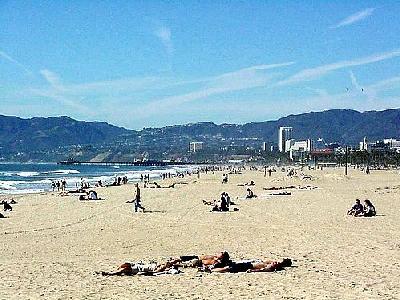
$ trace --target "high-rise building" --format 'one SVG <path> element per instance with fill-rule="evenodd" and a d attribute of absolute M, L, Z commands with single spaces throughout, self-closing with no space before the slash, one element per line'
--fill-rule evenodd
<path fill-rule="evenodd" d="M 268 151 L 268 143 L 267 142 L 263 142 L 262 150 L 264 151 Z"/>
<path fill-rule="evenodd" d="M 286 152 L 290 150 L 286 148 L 286 143 L 287 141 L 292 139 L 292 134 L 293 128 L 291 127 L 280 127 L 279 130 L 279 137 L 278 144 L 280 153 L 281 152 Z"/>

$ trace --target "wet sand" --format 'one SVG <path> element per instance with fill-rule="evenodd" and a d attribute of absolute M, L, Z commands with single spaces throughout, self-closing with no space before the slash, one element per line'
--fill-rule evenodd
<path fill-rule="evenodd" d="M 0 220 L 0 276 L 2 280 L 0 287 L 0 299 L 396 299 L 400 299 L 400 176 L 398 171 L 372 171 L 370 175 L 351 169 L 348 177 L 343 177 L 343 169 L 327 169 L 305 172 L 315 179 L 287 178 L 284 173 L 278 172 L 266 177 L 259 171 L 246 171 L 240 175 L 229 175 L 229 184 L 221 184 L 222 172 L 204 174 L 161 182 L 164 187 L 173 182 L 188 182 L 169 189 L 142 189 L 142 205 L 152 212 L 133 214 L 132 205 L 124 202 L 134 197 L 134 185 L 96 189 L 100 196 L 107 199 L 100 201 L 79 201 L 77 196 L 62 197 L 54 193 L 13 197 L 19 202 L 11 213 L 4 213 L 8 218 Z M 153 260 L 162 261 L 169 257 L 190 254 L 211 254 L 226 249 L 233 258 L 261 258 L 272 259 L 293 258 L 294 266 L 283 271 L 274 273 L 208 274 L 185 268 L 180 275 L 117 277 L 96 276 L 95 271 L 112 271 L 125 261 Z M 345 215 L 356 198 L 373 200 L 379 215 L 373 218 L 356 218 Z M 202 200 L 217 199 L 223 191 L 228 192 L 240 211 L 225 213 L 210 213 L 210 207 L 203 204 Z M 265 191 L 264 187 L 310 185 L 319 187 L 311 190 L 290 190 L 291 196 L 268 196 L 277 191 Z M 259 198 L 242 201 L 247 189 L 236 185 L 254 180 L 257 185 L 251 188 Z"/>

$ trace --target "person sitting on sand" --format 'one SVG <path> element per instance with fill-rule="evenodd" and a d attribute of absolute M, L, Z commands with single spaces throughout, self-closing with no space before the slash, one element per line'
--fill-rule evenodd
<path fill-rule="evenodd" d="M 363 213 L 364 217 L 369 217 L 376 216 L 376 210 L 374 206 L 371 202 L 370 200 L 366 199 L 364 202 L 364 211 Z"/>
<path fill-rule="evenodd" d="M 11 199 L 10 204 L 17 204 L 19 202 L 17 202 L 13 199 Z"/>
<path fill-rule="evenodd" d="M 228 182 L 228 174 L 223 174 L 222 184 L 223 182 L 223 184 L 227 184 Z"/>
<path fill-rule="evenodd" d="M 224 267 L 212 267 L 208 270 L 212 272 L 224 273 L 253 272 L 271 272 L 283 270 L 286 267 L 291 267 L 292 263 L 291 259 L 284 259 L 281 261 L 269 261 L 271 260 L 263 261 L 254 261 L 246 262 L 248 261 L 240 262 L 233 262 L 228 265 Z"/>
<path fill-rule="evenodd" d="M 3 200 L 2 202 L 3 206 L 3 210 L 6 211 L 12 211 L 12 206 L 8 203 L 6 202 L 8 201 Z"/>
<path fill-rule="evenodd" d="M 221 198 L 220 205 L 220 211 L 224 212 L 229 211 L 229 206 L 226 198 L 224 194 Z"/>
<path fill-rule="evenodd" d="M 359 199 L 356 199 L 356 201 L 352 208 L 348 210 L 347 214 L 350 215 L 357 216 L 355 217 L 363 215 L 364 211 L 364 208 L 362 204 L 361 204 Z"/>
<path fill-rule="evenodd" d="M 247 188 L 247 192 L 246 199 L 256 198 L 257 197 L 250 188 Z"/>
<path fill-rule="evenodd" d="M 100 200 L 100 198 L 98 196 L 96 191 L 92 190 L 91 190 L 87 193 L 88 195 L 88 200 Z"/>

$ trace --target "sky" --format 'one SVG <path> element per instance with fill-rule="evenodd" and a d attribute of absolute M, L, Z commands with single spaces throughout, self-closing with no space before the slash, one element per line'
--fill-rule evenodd
<path fill-rule="evenodd" d="M 346 108 L 366 111 L 400 107 L 400 1 L 149 1 L 13 1 L 1 0 L 0 8 L 0 114 L 24 117 L 45 116 L 66 116 L 85 121 L 103 121 L 132 129 L 209 121 L 217 123 L 244 123 L 277 119 L 286 115 L 337 108 Z"/>

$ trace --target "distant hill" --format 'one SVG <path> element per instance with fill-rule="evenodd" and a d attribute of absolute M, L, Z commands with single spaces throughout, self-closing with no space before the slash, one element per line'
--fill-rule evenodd
<path fill-rule="evenodd" d="M 354 110 L 344 109 L 334 109 L 321 112 L 313 112 L 287 116 L 274 121 L 258 122 L 247 123 L 243 125 L 227 124 L 217 125 L 211 122 L 207 122 L 183 125 L 170 126 L 157 129 L 145 129 L 145 130 L 164 135 L 178 135 L 189 136 L 193 138 L 213 136 L 219 136 L 225 138 L 259 138 L 267 141 L 276 142 L 278 138 L 278 130 L 280 126 L 292 126 L 294 131 L 294 138 L 299 139 L 313 138 L 311 139 L 323 138 L 327 141 L 344 143 L 349 144 L 357 144 L 365 135 L 371 140 L 393 137 L 400 137 L 400 109 L 392 109 L 381 111 L 370 111 L 362 113 Z"/>
<path fill-rule="evenodd" d="M 77 121 L 68 117 L 57 117 L 24 119 L 10 116 L 0 116 L 0 156 L 3 160 L 10 159 L 20 159 L 14 155 L 24 152 L 22 160 L 56 160 L 78 155 L 80 159 L 89 159 L 102 157 L 106 160 L 112 160 L 119 159 L 128 160 L 141 154 L 162 158 L 164 153 L 186 153 L 189 141 L 203 141 L 216 148 L 223 144 L 231 143 L 236 140 L 243 140 L 242 145 L 246 145 L 248 139 L 258 146 L 261 141 L 277 143 L 279 126 L 292 126 L 294 138 L 299 140 L 309 138 L 315 139 L 322 138 L 328 142 L 338 142 L 342 144 L 355 145 L 366 135 L 370 141 L 386 138 L 400 138 L 400 109 L 390 109 L 382 111 L 370 111 L 362 113 L 354 110 L 342 109 L 320 111 L 287 116 L 274 121 L 254 122 L 241 125 L 231 124 L 223 124 L 219 125 L 209 122 L 170 126 L 159 128 L 145 128 L 140 131 L 136 131 L 114 126 L 104 122 L 89 122 Z M 88 146 L 82 150 L 84 145 Z"/>
<path fill-rule="evenodd" d="M 128 130 L 108 124 L 104 122 L 81 122 L 68 117 L 53 117 L 45 118 L 37 117 L 29 119 L 24 119 L 16 117 L 0 115 L 0 147 L 9 151 L 30 151 L 40 149 L 52 149 L 60 146 L 84 144 L 97 144 L 112 141 L 113 139 L 129 132 Z"/>

